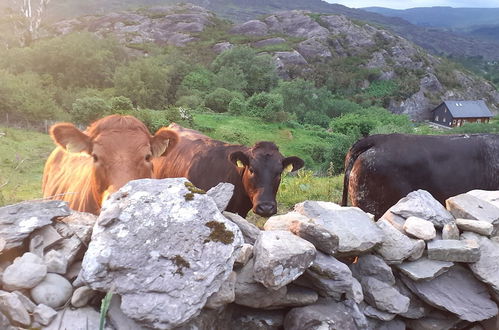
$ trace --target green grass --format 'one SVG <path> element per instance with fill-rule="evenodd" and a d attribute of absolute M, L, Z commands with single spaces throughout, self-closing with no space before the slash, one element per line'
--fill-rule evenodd
<path fill-rule="evenodd" d="M 54 148 L 54 144 L 47 134 L 36 132 L 4 127 L 0 126 L 0 206 L 19 202 L 25 200 L 39 198 L 42 196 L 41 189 L 41 183 L 44 163 L 50 153 Z"/>

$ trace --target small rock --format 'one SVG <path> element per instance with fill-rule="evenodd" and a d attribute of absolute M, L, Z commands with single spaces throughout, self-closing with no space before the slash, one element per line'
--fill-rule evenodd
<path fill-rule="evenodd" d="M 31 324 L 31 320 L 30 316 L 28 312 L 16 294 L 3 291 L 0 290 L 0 312 L 4 314 L 11 320 L 23 326 L 28 326 Z"/>
<path fill-rule="evenodd" d="M 34 320 L 34 321 L 39 323 L 42 325 L 46 326 L 50 324 L 52 320 L 56 317 L 57 313 L 55 310 L 50 307 L 43 304 L 39 304 L 35 309 L 33 314 Z"/>
<path fill-rule="evenodd" d="M 368 317 L 377 319 L 383 321 L 389 321 L 393 320 L 396 316 L 396 314 L 386 312 L 366 304 L 363 308 L 363 313 Z"/>
<path fill-rule="evenodd" d="M 405 218 L 394 213 L 389 210 L 388 209 L 379 220 L 386 220 L 395 228 L 399 231 L 404 234 L 406 234 L 405 230 L 403 228 L 405 222 Z"/>
<path fill-rule="evenodd" d="M 234 189 L 234 185 L 230 183 L 222 182 L 208 190 L 206 194 L 212 198 L 220 211 L 221 212 L 225 210 L 229 203 L 232 197 Z"/>
<path fill-rule="evenodd" d="M 225 51 L 232 49 L 235 46 L 229 42 L 222 42 L 214 45 L 213 48 L 212 48 L 215 53 L 220 54 L 224 52 Z"/>
<path fill-rule="evenodd" d="M 95 292 L 90 288 L 86 286 L 82 286 L 74 290 L 73 294 L 71 298 L 71 304 L 75 307 L 79 308 L 80 307 L 86 306 L 91 298 L 95 295 Z"/>
<path fill-rule="evenodd" d="M 394 286 L 378 280 L 372 277 L 365 277 L 360 281 L 364 292 L 365 301 L 372 306 L 389 313 L 396 314 L 407 312 L 410 304 L 409 298 L 401 294 Z"/>
<path fill-rule="evenodd" d="M 252 46 L 256 48 L 259 48 L 271 45 L 275 45 L 285 43 L 286 41 L 286 39 L 279 37 L 274 37 L 276 38 L 271 38 L 257 41 L 252 43 Z"/>
<path fill-rule="evenodd" d="M 427 280 L 432 279 L 442 274 L 455 264 L 454 263 L 446 261 L 433 260 L 425 258 L 418 259 L 420 260 L 409 262 L 404 262 L 395 266 L 403 273 L 408 276 L 412 279 L 417 281 L 422 280 Z"/>
<path fill-rule="evenodd" d="M 478 244 L 475 240 L 434 240 L 427 243 L 427 254 L 429 259 L 445 261 L 456 262 L 475 262 L 479 260 L 480 256 L 480 248 Z"/>
<path fill-rule="evenodd" d="M 364 297 L 361 284 L 360 283 L 355 277 L 353 277 L 351 290 L 346 293 L 346 298 L 354 301 L 358 304 L 362 302 L 364 299 Z"/>
<path fill-rule="evenodd" d="M 244 266 L 251 258 L 253 255 L 253 245 L 245 243 L 244 243 L 241 248 L 238 256 L 236 260 L 235 261 L 235 266 L 240 267 Z"/>
<path fill-rule="evenodd" d="M 46 327 L 42 330 L 56 330 L 65 329 L 78 330 L 99 329 L 100 314 L 91 307 L 86 307 L 75 309 L 74 310 L 67 308 L 63 310 L 58 311 L 55 319 Z"/>
<path fill-rule="evenodd" d="M 375 255 L 367 254 L 368 255 L 359 256 L 356 263 L 351 264 L 350 267 L 352 271 L 353 276 L 359 280 L 363 278 L 368 276 L 373 277 L 381 281 L 392 285 L 395 284 L 395 278 L 392 271 L 391 267 L 380 257 Z"/>
<path fill-rule="evenodd" d="M 29 299 L 26 295 L 19 291 L 13 291 L 12 293 L 16 294 L 19 299 L 23 305 L 29 313 L 33 313 L 34 310 L 36 306 L 37 305 L 33 303 L 30 298 Z"/>
<path fill-rule="evenodd" d="M 377 223 L 378 227 L 384 232 L 384 236 L 383 240 L 379 246 L 375 248 L 376 252 L 380 254 L 386 262 L 390 264 L 403 262 L 402 261 L 409 258 L 414 255 L 419 256 L 422 254 L 424 247 L 424 241 L 412 239 L 403 234 L 394 227 L 386 220 L 381 219 Z"/>
<path fill-rule="evenodd" d="M 445 240 L 458 240 L 459 238 L 460 233 L 456 223 L 455 224 L 455 221 L 448 223 L 443 227 L 442 232 L 442 239 Z"/>
<path fill-rule="evenodd" d="M 48 273 L 43 281 L 32 289 L 30 293 L 34 301 L 38 304 L 44 304 L 48 306 L 53 308 L 57 308 L 63 306 L 71 297 L 73 289 L 69 281 L 62 276 L 57 274 L 52 273 Z"/>
<path fill-rule="evenodd" d="M 53 226 L 49 225 L 40 228 L 36 230 L 31 234 L 30 239 L 30 246 L 29 248 L 32 253 L 36 254 L 41 257 L 43 257 L 44 251 L 54 245 L 58 243 L 62 238 L 60 234 L 55 230 Z"/>
<path fill-rule="evenodd" d="M 205 308 L 216 309 L 228 304 L 232 303 L 235 299 L 235 286 L 237 274 L 233 271 L 222 285 L 218 291 L 208 298 Z"/>
<path fill-rule="evenodd" d="M 45 256 L 44 257 L 45 264 L 47 265 L 47 271 L 51 273 L 65 274 L 67 270 L 68 262 L 68 261 L 64 255 L 60 251 L 52 250 L 48 252 L 47 252 Z"/>
<path fill-rule="evenodd" d="M 233 312 L 232 320 L 229 329 L 235 329 L 248 330 L 252 329 L 257 330 L 276 330 L 283 329 L 283 327 L 285 312 L 281 310 L 259 310 L 235 305 L 235 309 Z"/>
<path fill-rule="evenodd" d="M 499 208 L 485 201 L 468 194 L 462 194 L 450 198 L 446 200 L 446 204 L 447 208 L 452 214 L 456 218 L 472 219 L 486 221 L 494 226 L 493 236 L 499 231 Z"/>
<path fill-rule="evenodd" d="M 418 238 L 424 240 L 430 240 L 436 237 L 436 231 L 434 226 L 432 222 L 416 217 L 412 216 L 407 218 L 405 222 L 403 227 L 406 233 L 413 236 L 413 237 Z"/>
<path fill-rule="evenodd" d="M 243 218 L 237 214 L 225 211 L 222 213 L 225 217 L 236 224 L 242 232 L 245 243 L 254 244 L 260 234 L 260 229 Z"/>
<path fill-rule="evenodd" d="M 456 223 L 459 229 L 463 231 L 468 231 L 476 233 L 482 235 L 486 236 L 490 236 L 492 234 L 493 230 L 494 229 L 492 224 L 488 222 L 484 221 L 465 219 L 458 218 L 457 220 L 456 218 Z"/>
<path fill-rule="evenodd" d="M 68 280 L 73 281 L 78 275 L 82 267 L 82 263 L 81 261 L 77 261 L 70 266 L 65 276 Z"/>
<path fill-rule="evenodd" d="M 254 279 L 267 287 L 275 290 L 280 288 L 291 282 L 300 276 L 312 263 L 315 258 L 316 250 L 314 246 L 309 242 L 287 231 L 263 231 L 257 240 L 254 247 L 255 262 L 254 267 Z"/>
<path fill-rule="evenodd" d="M 15 327 L 10 325 L 10 322 L 6 315 L 2 312 L 0 310 L 0 329 L 11 330 L 17 330 L 19 329 Z"/>
<path fill-rule="evenodd" d="M 2 280 L 4 289 L 11 291 L 23 289 L 31 289 L 41 282 L 45 277 L 47 273 L 47 266 L 44 264 L 42 259 L 33 253 L 27 252 L 21 257 L 14 260 L 14 263 L 6 268 L 3 274 Z"/>

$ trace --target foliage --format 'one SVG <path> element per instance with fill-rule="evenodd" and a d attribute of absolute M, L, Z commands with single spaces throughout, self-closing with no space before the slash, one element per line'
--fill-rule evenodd
<path fill-rule="evenodd" d="M 195 94 L 193 93 L 197 91 L 197 94 L 204 95 L 210 92 L 214 89 L 213 81 L 214 79 L 214 74 L 210 71 L 203 67 L 199 67 L 185 75 L 181 83 L 177 93 L 177 97 Z"/>
<path fill-rule="evenodd" d="M 4 114 L 8 114 L 13 121 L 22 120 L 28 122 L 36 122 L 47 119 L 64 119 L 65 115 L 61 109 L 54 101 L 55 90 L 50 86 L 50 79 L 44 79 L 38 75 L 33 73 L 25 73 L 14 75 L 9 73 L 4 70 L 0 70 L 0 108 Z"/>
<path fill-rule="evenodd" d="M 454 128 L 445 132 L 445 133 L 450 134 L 476 133 L 493 133 L 498 134 L 499 132 L 499 121 L 496 120 L 489 123 L 465 123 L 463 126 Z"/>
<path fill-rule="evenodd" d="M 139 109 L 138 110 L 122 111 L 118 113 L 124 114 L 131 115 L 142 121 L 148 128 L 151 133 L 153 134 L 162 127 L 167 127 L 170 123 L 175 122 L 181 124 L 189 124 L 192 119 L 191 115 L 188 109 L 180 107 L 175 107 L 171 106 L 163 110 Z"/>
<path fill-rule="evenodd" d="M 265 120 L 276 121 L 280 118 L 280 114 L 283 110 L 283 105 L 284 103 L 283 98 L 280 94 L 261 92 L 250 97 L 247 102 L 247 112 L 252 116 L 261 118 Z"/>
<path fill-rule="evenodd" d="M 161 109 L 166 107 L 172 100 L 168 100 L 168 93 L 170 85 L 170 76 L 169 67 L 162 65 L 162 57 L 153 57 L 149 58 L 143 58 L 139 59 L 117 68 L 114 78 L 115 88 L 117 95 L 121 95 L 130 99 L 136 107 Z"/>
<path fill-rule="evenodd" d="M 103 330 L 105 329 L 106 317 L 112 298 L 114 289 L 113 288 L 108 292 L 107 292 L 103 300 L 102 300 L 100 312 L 99 325 L 99 330 Z"/>
<path fill-rule="evenodd" d="M 112 112 L 116 112 L 122 110 L 132 110 L 134 109 L 132 101 L 128 98 L 123 96 L 118 96 L 110 99 L 110 107 Z"/>
<path fill-rule="evenodd" d="M 224 52 L 216 57 L 212 64 L 213 69 L 216 74 L 230 71 L 241 72 L 246 85 L 242 90 L 248 95 L 252 95 L 261 92 L 267 92 L 272 88 L 277 85 L 278 77 L 275 70 L 275 66 L 270 55 L 260 55 L 254 50 L 249 47 L 234 47 L 234 48 Z"/>
<path fill-rule="evenodd" d="M 104 100 L 99 97 L 86 97 L 76 100 L 73 104 L 71 111 L 70 110 L 71 117 L 74 122 L 87 125 L 100 118 L 104 116 L 111 110 L 111 106 Z"/>
<path fill-rule="evenodd" d="M 230 101 L 229 105 L 228 110 L 231 114 L 236 115 L 246 114 L 247 112 L 247 104 L 245 100 L 241 98 L 234 98 Z"/>
<path fill-rule="evenodd" d="M 204 100 L 204 105 L 212 110 L 216 112 L 227 112 L 229 109 L 229 105 L 232 100 L 237 98 L 239 99 L 243 99 L 243 97 L 240 93 L 228 90 L 224 88 L 217 88 L 212 92 L 207 95 Z"/>
<path fill-rule="evenodd" d="M 222 67 L 214 77 L 213 82 L 214 86 L 227 89 L 227 90 L 243 92 L 247 87 L 248 83 L 245 78 L 244 72 L 239 68 Z"/>

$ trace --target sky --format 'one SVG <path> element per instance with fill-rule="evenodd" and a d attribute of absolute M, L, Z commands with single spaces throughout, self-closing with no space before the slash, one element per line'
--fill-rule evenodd
<path fill-rule="evenodd" d="M 397 0 L 325 0 L 328 2 L 341 4 L 353 8 L 358 8 L 376 6 L 397 9 L 404 9 L 418 7 L 447 6 L 456 7 L 490 8 L 499 8 L 499 0 L 407 0 L 403 1 Z"/>

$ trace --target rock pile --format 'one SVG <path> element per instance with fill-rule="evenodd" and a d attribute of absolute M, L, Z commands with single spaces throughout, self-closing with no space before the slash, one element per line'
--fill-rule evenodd
<path fill-rule="evenodd" d="M 237 215 L 222 211 L 232 194 L 232 186 L 223 183 L 205 194 L 184 179 L 144 180 L 131 181 L 107 200 L 99 217 L 71 211 L 62 202 L 52 201 L 23 203 L 0 208 L 1 257 L 0 328 L 85 329 L 97 329 L 99 322 L 98 306 L 105 292 L 112 291 L 113 295 L 107 317 L 107 329 L 462 329 L 497 329 L 499 291 L 499 239 L 496 235 L 499 224 L 498 192 L 474 191 L 447 199 L 446 209 L 425 191 L 418 190 L 403 198 L 378 220 L 356 208 L 339 206 L 328 202 L 307 201 L 297 204 L 292 212 L 268 218 L 263 231 Z"/>

